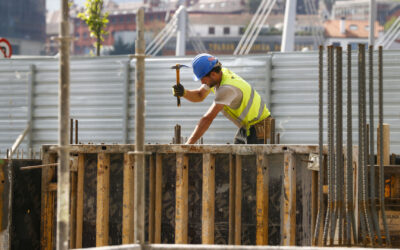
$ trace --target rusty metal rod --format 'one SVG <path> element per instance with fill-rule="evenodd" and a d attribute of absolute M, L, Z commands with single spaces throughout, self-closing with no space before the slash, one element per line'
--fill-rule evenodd
<path fill-rule="evenodd" d="M 369 48 L 369 119 L 370 117 L 369 126 L 369 147 L 370 153 L 369 151 L 370 181 L 370 197 L 369 201 L 371 208 L 372 217 L 378 241 L 379 246 L 382 246 L 382 239 L 381 235 L 376 207 L 376 202 L 375 187 L 376 189 L 375 180 L 375 170 L 374 166 L 375 162 L 374 141 L 374 99 L 374 95 L 373 72 L 373 45 L 370 45 Z"/>
<path fill-rule="evenodd" d="M 313 244 L 318 246 L 319 239 L 319 235 L 325 209 L 325 205 L 323 197 L 323 180 L 324 176 L 323 153 L 323 50 L 324 50 L 323 46 L 319 46 L 319 104 L 319 162 L 318 185 L 318 197 L 319 201 L 318 206 L 318 210 L 315 229 L 314 236 Z M 279 145 L 279 140 L 277 142 Z"/>
<path fill-rule="evenodd" d="M 78 144 L 78 137 L 79 139 L 78 134 L 78 121 L 79 120 L 75 119 L 75 144 Z"/>
<path fill-rule="evenodd" d="M 39 169 L 45 167 L 57 166 L 60 164 L 58 163 L 52 163 L 50 164 L 37 165 L 33 166 L 20 167 L 20 170 L 24 170 Z"/>
<path fill-rule="evenodd" d="M 379 96 L 379 123 L 380 141 L 380 145 L 379 149 L 380 153 L 379 170 L 379 197 L 380 201 L 381 209 L 382 220 L 385 232 L 386 240 L 386 247 L 391 247 L 391 241 L 389 233 L 387 224 L 387 220 L 385 211 L 384 194 L 384 182 L 383 151 L 383 55 L 382 46 L 379 46 L 378 61 L 378 72 L 379 90 L 378 88 Z"/>
<path fill-rule="evenodd" d="M 359 129 L 358 138 L 358 145 L 359 149 L 358 156 L 358 167 L 357 171 L 358 179 L 358 208 L 360 216 L 359 215 L 361 230 L 361 234 L 363 239 L 363 243 L 365 246 L 367 240 L 366 235 L 366 225 L 364 211 L 362 201 L 362 192 L 363 190 L 362 179 L 363 151 L 363 127 L 362 118 L 363 114 L 362 109 L 362 91 L 361 74 L 362 68 L 361 51 L 361 47 L 359 44 L 358 59 L 358 119 L 358 131 Z"/>

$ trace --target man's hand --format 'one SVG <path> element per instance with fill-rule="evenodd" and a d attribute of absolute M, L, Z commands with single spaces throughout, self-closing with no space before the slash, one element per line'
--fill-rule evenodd
<path fill-rule="evenodd" d="M 184 96 L 185 92 L 185 89 L 182 84 L 178 84 L 180 85 L 176 85 L 172 86 L 173 95 L 177 97 L 181 97 Z"/>

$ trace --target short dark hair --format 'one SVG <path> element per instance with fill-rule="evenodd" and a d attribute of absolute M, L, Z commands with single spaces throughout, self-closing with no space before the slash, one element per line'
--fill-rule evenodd
<path fill-rule="evenodd" d="M 210 72 L 205 75 L 206 76 L 211 76 L 209 75 L 213 72 L 218 73 L 220 73 L 222 68 L 221 64 L 217 61 L 217 62 Z"/>

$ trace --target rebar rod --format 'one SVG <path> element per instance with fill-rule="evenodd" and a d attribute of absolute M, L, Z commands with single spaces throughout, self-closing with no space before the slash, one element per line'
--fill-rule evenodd
<path fill-rule="evenodd" d="M 336 178 L 335 185 L 336 207 L 336 218 L 337 216 L 339 230 L 338 235 L 338 241 L 339 245 L 343 245 L 342 228 L 342 219 L 343 213 L 342 206 L 343 202 L 342 198 L 343 186 L 343 131 L 343 104 L 342 97 L 343 93 L 342 80 L 342 47 L 336 47 L 336 168 L 335 166 L 336 171 L 335 178 Z"/>
<path fill-rule="evenodd" d="M 370 117 L 369 126 L 369 148 L 370 152 L 369 152 L 370 186 L 370 201 L 369 201 L 371 208 L 372 217 L 379 245 L 382 246 L 382 241 L 377 214 L 376 206 L 375 183 L 375 166 L 374 137 L 374 95 L 373 72 L 373 45 L 370 45 L 369 48 L 369 119 Z"/>
<path fill-rule="evenodd" d="M 365 66 L 366 68 L 365 59 L 365 47 L 364 43 L 359 45 L 360 51 L 360 58 L 361 64 L 360 73 L 361 95 L 362 93 L 361 100 L 361 106 L 362 120 L 361 124 L 362 130 L 362 135 L 361 139 L 362 143 L 362 160 L 360 164 L 362 171 L 362 204 L 366 225 L 367 231 L 369 235 L 371 244 L 374 245 L 373 241 L 374 233 L 373 226 L 370 214 L 368 203 L 368 177 L 367 179 L 368 174 L 367 169 L 368 153 L 367 142 L 368 138 L 366 126 L 366 83 Z"/>
<path fill-rule="evenodd" d="M 362 200 L 363 184 L 362 186 L 363 181 L 362 177 L 363 163 L 363 156 L 364 152 L 363 147 L 364 146 L 363 141 L 363 124 L 362 99 L 363 101 L 362 92 L 362 82 L 361 78 L 362 72 L 361 74 L 362 68 L 362 58 L 361 54 L 362 46 L 363 45 L 359 44 L 358 51 L 358 119 L 358 131 L 359 129 L 358 138 L 358 167 L 357 171 L 358 179 L 358 208 L 360 216 L 359 215 L 361 229 L 361 233 L 363 240 L 363 244 L 366 245 L 366 239 L 367 241 L 366 234 L 366 224 L 363 206 Z"/>
<path fill-rule="evenodd" d="M 335 232 L 337 217 L 337 195 L 336 188 L 337 182 L 336 184 L 337 177 L 336 179 L 337 172 L 335 154 L 339 153 L 335 151 L 335 132 L 334 128 L 335 120 L 335 81 L 334 74 L 335 70 L 334 59 L 334 55 L 335 55 L 333 46 L 331 46 L 331 59 L 330 57 L 331 63 L 331 102 L 332 108 L 331 117 L 331 131 L 332 135 L 331 146 L 331 170 L 330 175 L 331 181 L 330 190 L 329 190 L 333 197 L 331 200 L 332 206 L 331 210 L 330 235 L 330 245 L 334 245 Z"/>
<path fill-rule="evenodd" d="M 391 246 L 391 242 L 387 224 L 387 220 L 385 211 L 384 194 L 384 174 L 383 157 L 384 159 L 383 152 L 383 55 L 382 46 L 379 46 L 378 61 L 378 69 L 379 91 L 378 89 L 379 95 L 379 123 L 380 143 L 379 152 L 380 150 L 379 173 L 379 196 L 381 208 L 381 215 L 386 237 L 386 246 L 389 247 Z"/>
<path fill-rule="evenodd" d="M 328 193 L 328 203 L 325 220 L 323 235 L 323 245 L 326 245 L 329 232 L 329 225 L 331 221 L 331 216 L 333 207 L 332 194 L 333 193 L 331 189 L 332 187 L 331 170 L 332 172 L 333 151 L 332 153 L 333 147 L 332 145 L 333 141 L 333 102 L 333 98 L 332 70 L 333 72 L 332 65 L 332 46 L 328 46 L 327 56 L 328 84 L 327 94 L 328 96 L 328 158 L 327 169 Z"/>
<path fill-rule="evenodd" d="M 319 162 L 318 185 L 318 200 L 319 198 L 318 210 L 315 229 L 314 236 L 314 245 L 318 245 L 319 239 L 319 235 L 325 209 L 324 203 L 323 188 L 324 169 L 323 158 L 323 53 L 324 47 L 319 45 Z"/>
<path fill-rule="evenodd" d="M 357 235 L 355 229 L 356 228 L 355 223 L 353 204 L 353 157 L 353 153 L 352 146 L 353 148 L 352 137 L 352 91 L 351 56 L 351 46 L 352 45 L 348 44 L 347 49 L 347 172 L 346 177 L 347 175 L 346 187 L 345 200 L 346 198 L 347 221 L 346 227 L 347 229 L 347 246 L 351 245 L 351 231 L 353 232 L 353 236 L 354 242 L 358 242 Z"/>

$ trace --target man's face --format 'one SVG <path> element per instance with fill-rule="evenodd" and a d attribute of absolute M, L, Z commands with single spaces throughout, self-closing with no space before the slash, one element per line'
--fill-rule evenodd
<path fill-rule="evenodd" d="M 201 79 L 201 83 L 204 84 L 205 84 L 211 88 L 217 85 L 218 84 L 219 84 L 218 74 L 214 72 L 211 72 L 209 76 L 205 76 L 202 78 Z"/>

